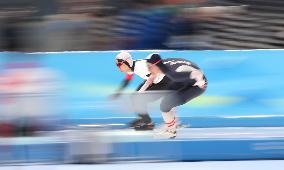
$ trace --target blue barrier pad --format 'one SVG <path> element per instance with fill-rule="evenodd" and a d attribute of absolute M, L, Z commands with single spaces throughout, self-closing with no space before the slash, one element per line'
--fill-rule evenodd
<path fill-rule="evenodd" d="M 281 127 L 276 128 L 203 128 L 181 129 L 178 131 L 179 136 L 175 139 L 171 140 L 159 140 L 149 137 L 151 132 L 147 132 L 147 136 L 143 142 L 139 136 L 133 136 L 129 133 L 121 136 L 121 142 L 114 142 L 114 149 L 115 157 L 119 159 L 126 160 L 172 160 L 177 161 L 184 160 L 189 161 L 212 160 L 235 160 L 258 159 L 284 159 L 284 134 Z"/>
<path fill-rule="evenodd" d="M 97 132 L 104 140 L 112 142 L 112 149 L 111 153 L 108 157 L 109 161 L 186 161 L 223 160 L 243 160 L 266 159 L 284 159 L 284 127 L 248 127 L 234 128 L 184 128 L 178 129 L 178 135 L 176 139 L 158 139 L 154 137 L 154 131 L 136 131 L 127 129 L 113 130 L 106 130 Z M 67 153 L 66 151 L 68 142 L 63 140 L 58 140 L 50 138 L 40 137 L 34 138 L 14 138 L 5 143 L 5 141 L 1 140 L 0 149 L 0 160 L 1 164 L 16 163 L 42 163 L 59 162 L 63 163 Z"/>
<path fill-rule="evenodd" d="M 65 144 L 62 140 L 60 141 L 57 139 L 53 137 L 17 137 L 13 138 L 1 138 L 0 147 L 0 165 L 2 164 L 6 164 L 29 163 L 47 163 L 62 162 L 64 158 L 65 148 Z"/>

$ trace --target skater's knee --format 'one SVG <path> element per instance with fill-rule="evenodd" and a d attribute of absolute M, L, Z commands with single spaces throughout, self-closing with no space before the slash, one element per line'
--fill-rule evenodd
<path fill-rule="evenodd" d="M 161 103 L 160 108 L 161 112 L 168 112 L 174 107 L 169 105 L 168 105 L 164 103 Z"/>
<path fill-rule="evenodd" d="M 168 99 L 162 101 L 160 105 L 160 110 L 163 112 L 168 112 L 173 108 L 177 106 L 179 106 L 185 103 L 183 99 L 180 97 L 172 97 Z"/>

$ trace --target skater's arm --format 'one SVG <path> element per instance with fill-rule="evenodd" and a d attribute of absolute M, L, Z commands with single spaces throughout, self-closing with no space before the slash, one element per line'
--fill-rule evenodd
<path fill-rule="evenodd" d="M 151 86 L 155 78 L 154 74 L 153 76 L 152 74 L 146 81 L 143 85 L 138 91 L 138 92 L 142 92 L 146 90 L 149 86 Z"/>
<path fill-rule="evenodd" d="M 124 80 L 122 81 L 121 85 L 117 90 L 117 92 L 121 92 L 122 91 L 128 86 L 130 82 L 133 78 L 134 74 L 127 74 Z"/>
<path fill-rule="evenodd" d="M 111 95 L 111 98 L 115 98 L 114 99 L 120 96 L 121 92 L 127 87 L 133 78 L 134 74 L 127 74 L 125 78 L 122 82 L 120 86 L 115 92 L 115 93 Z"/>

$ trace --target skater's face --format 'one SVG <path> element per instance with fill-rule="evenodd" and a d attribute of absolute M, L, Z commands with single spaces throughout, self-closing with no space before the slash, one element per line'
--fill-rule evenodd
<path fill-rule="evenodd" d="M 120 71 L 126 73 L 131 71 L 131 70 L 128 66 L 128 65 L 123 62 L 117 62 L 116 64 Z"/>
<path fill-rule="evenodd" d="M 149 69 L 150 73 L 155 74 L 153 75 L 160 74 L 163 72 L 160 70 L 160 68 L 153 64 L 147 63 L 148 71 Z"/>

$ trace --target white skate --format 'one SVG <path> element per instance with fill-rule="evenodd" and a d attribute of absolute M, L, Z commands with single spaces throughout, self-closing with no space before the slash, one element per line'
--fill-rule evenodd
<path fill-rule="evenodd" d="M 154 138 L 161 139 L 174 139 L 177 135 L 177 130 L 176 132 L 177 126 L 175 125 L 171 127 L 167 127 L 165 124 L 164 127 L 163 127 L 157 131 L 155 131 L 156 133 L 154 136 Z"/>

